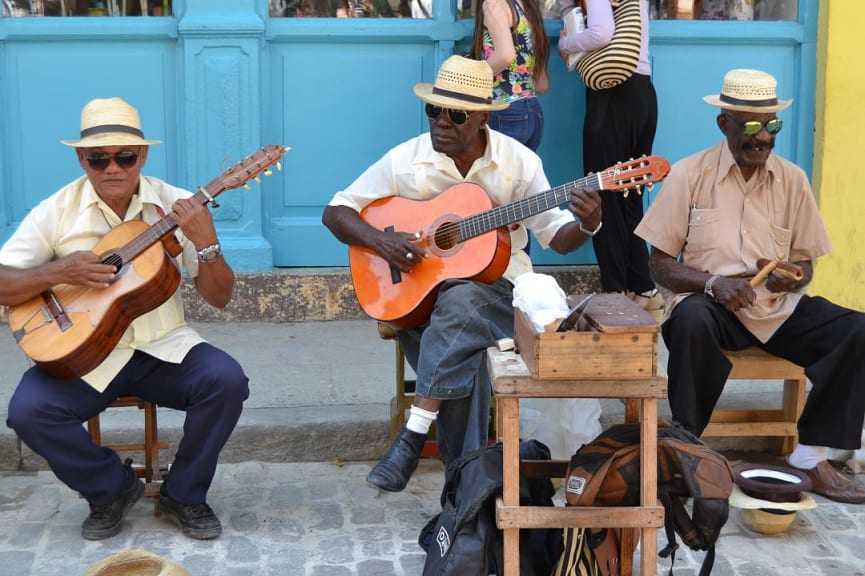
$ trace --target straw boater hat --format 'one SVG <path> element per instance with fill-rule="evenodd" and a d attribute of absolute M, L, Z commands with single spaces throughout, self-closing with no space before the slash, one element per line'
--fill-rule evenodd
<path fill-rule="evenodd" d="M 508 107 L 508 102 L 492 100 L 493 82 L 493 72 L 487 62 L 454 55 L 448 58 L 442 63 L 434 84 L 419 83 L 414 86 L 414 93 L 424 101 L 444 108 L 464 110 L 469 112 L 478 111 L 492 111 L 501 110 Z"/>
<path fill-rule="evenodd" d="M 765 72 L 747 69 L 735 69 L 728 72 L 724 77 L 722 90 L 720 94 L 704 96 L 703 100 L 711 105 L 730 110 L 746 112 L 763 113 L 777 112 L 786 108 L 792 103 L 792 99 L 784 100 L 778 100 L 776 93 L 777 82 L 773 76 Z"/>
<path fill-rule="evenodd" d="M 84 106 L 81 113 L 80 140 L 61 140 L 62 143 L 68 146 L 85 148 L 91 147 L 135 145 L 147 145 L 160 144 L 159 140 L 146 140 L 143 135 L 137 110 L 120 98 L 115 97 L 106 99 L 94 99 Z"/>
<path fill-rule="evenodd" d="M 89 567 L 81 576 L 190 576 L 189 572 L 181 566 L 169 560 L 144 550 L 130 550 L 115 554 Z"/>

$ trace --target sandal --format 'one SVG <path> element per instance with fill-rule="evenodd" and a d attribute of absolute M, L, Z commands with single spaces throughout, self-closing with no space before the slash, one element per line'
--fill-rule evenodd
<path fill-rule="evenodd" d="M 654 311 L 663 309 L 664 305 L 664 301 L 662 296 L 657 288 L 641 293 L 634 293 L 631 300 L 647 311 Z"/>

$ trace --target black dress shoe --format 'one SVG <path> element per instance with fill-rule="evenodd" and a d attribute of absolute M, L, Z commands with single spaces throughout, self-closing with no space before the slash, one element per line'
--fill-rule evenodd
<path fill-rule="evenodd" d="M 414 432 L 403 427 L 382 460 L 371 470 L 367 477 L 369 483 L 383 490 L 393 492 L 403 491 L 417 466 L 427 435 Z"/>
<path fill-rule="evenodd" d="M 142 495 L 144 490 L 144 483 L 136 475 L 128 462 L 126 466 L 129 482 L 127 486 L 118 498 L 108 505 L 98 506 L 91 504 L 89 516 L 83 522 L 81 532 L 84 538 L 90 540 L 101 540 L 114 536 L 120 532 L 122 522 L 127 512 Z"/>
<path fill-rule="evenodd" d="M 208 504 L 204 503 L 190 505 L 181 503 L 168 496 L 165 490 L 165 484 L 163 482 L 158 499 L 158 511 L 168 516 L 180 526 L 183 533 L 188 537 L 201 540 L 213 539 L 221 535 L 222 529 L 220 521 Z"/>

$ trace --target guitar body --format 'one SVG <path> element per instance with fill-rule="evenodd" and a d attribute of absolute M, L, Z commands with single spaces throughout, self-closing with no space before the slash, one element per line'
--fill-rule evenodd
<path fill-rule="evenodd" d="M 431 313 L 439 287 L 447 279 L 467 279 L 490 283 L 494 282 L 502 276 L 510 261 L 510 236 L 507 228 L 498 228 L 460 242 L 453 242 L 447 231 L 452 230 L 454 222 L 490 209 L 495 205 L 487 194 L 479 185 L 464 183 L 452 187 L 434 198 L 427 200 L 414 200 L 398 197 L 388 197 L 375 201 L 362 210 L 361 217 L 365 222 L 381 230 L 392 228 L 396 232 L 421 232 L 422 236 L 416 243 L 427 251 L 427 256 L 407 273 L 392 271 L 388 263 L 373 250 L 353 245 L 349 246 L 349 261 L 353 283 L 358 301 L 363 310 L 371 317 L 399 329 L 413 328 L 427 321 Z"/>
<path fill-rule="evenodd" d="M 9 327 L 24 352 L 48 373 L 61 378 L 80 377 L 97 367 L 111 352 L 134 319 L 156 308 L 170 298 L 180 284 L 180 272 L 172 260 L 166 255 L 162 243 L 157 242 L 144 249 L 133 261 L 124 263 L 114 282 L 108 288 L 98 289 L 69 285 L 59 285 L 19 305 L 10 307 L 8 318 Z M 104 258 L 149 228 L 143 221 L 130 221 L 117 226 L 102 238 L 92 250 Z M 45 298 L 50 291 L 63 310 L 66 318 L 53 318 Z"/>

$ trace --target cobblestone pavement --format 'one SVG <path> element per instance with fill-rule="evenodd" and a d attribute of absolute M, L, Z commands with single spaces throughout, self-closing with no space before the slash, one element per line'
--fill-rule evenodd
<path fill-rule="evenodd" d="M 380 493 L 367 485 L 364 479 L 371 463 L 248 463 L 220 465 L 209 500 L 224 524 L 224 535 L 210 542 L 186 539 L 171 522 L 153 516 L 152 500 L 143 499 L 130 511 L 120 536 L 93 543 L 80 538 L 80 525 L 87 512 L 87 503 L 58 482 L 50 472 L 0 474 L 0 573 L 7 575 L 70 576 L 81 574 L 87 567 L 115 553 L 132 548 L 145 549 L 180 563 L 194 576 L 266 576 L 421 575 L 425 555 L 416 543 L 419 531 L 438 510 L 444 470 L 438 461 L 424 459 L 407 489 L 399 494 Z M 714 576 L 865 576 L 865 506 L 839 505 L 818 497 L 818 508 L 799 512 L 794 527 L 780 536 L 758 536 L 745 527 L 737 510 L 733 509 L 718 547 Z M 680 549 L 676 556 L 675 576 L 697 575 L 703 554 Z M 658 575 L 666 574 L 671 566 L 668 560 L 658 560 Z M 662 532 L 658 537 L 660 550 L 667 541 Z"/>

